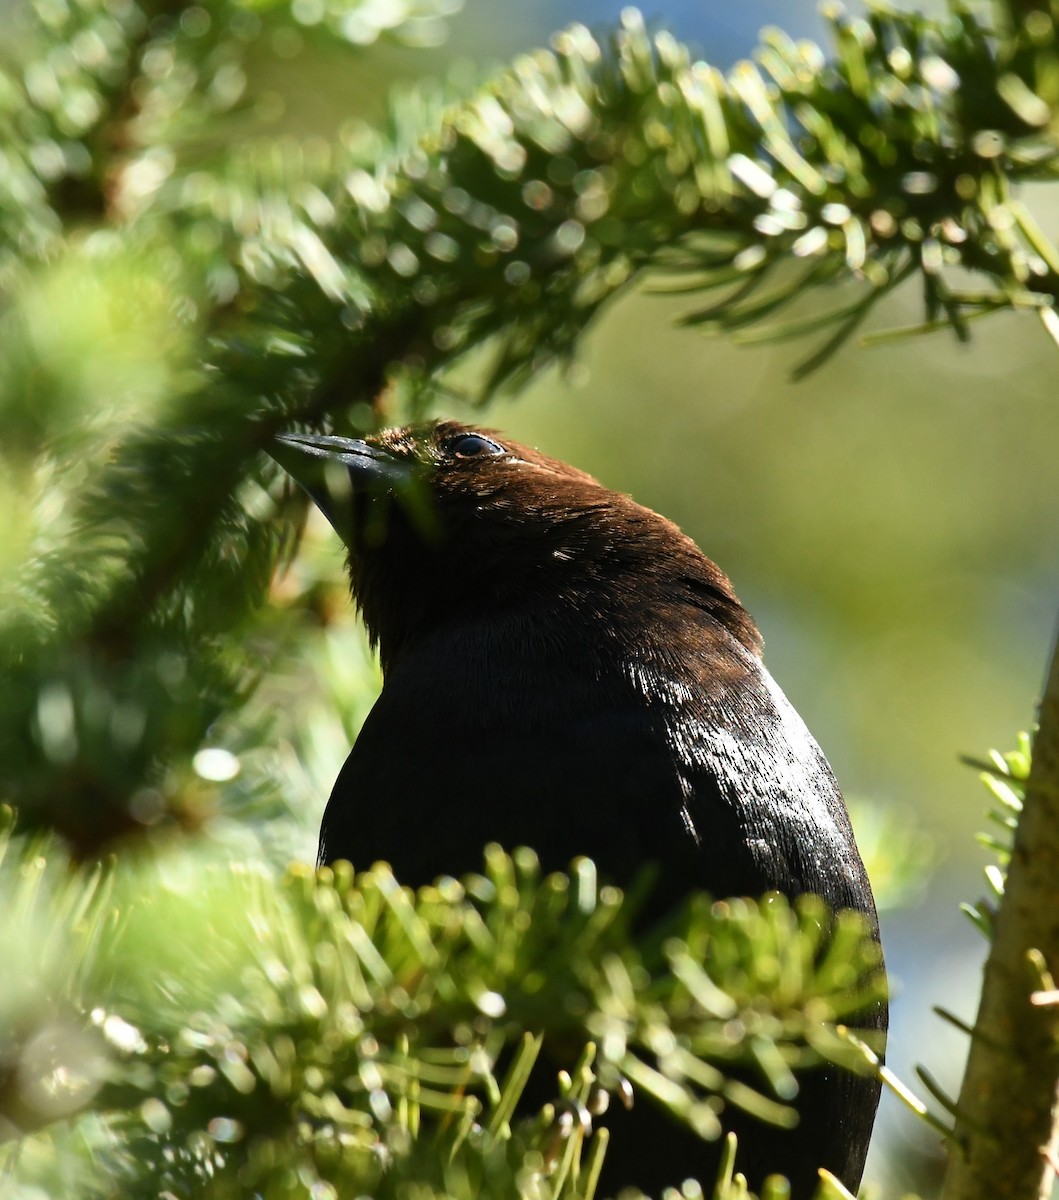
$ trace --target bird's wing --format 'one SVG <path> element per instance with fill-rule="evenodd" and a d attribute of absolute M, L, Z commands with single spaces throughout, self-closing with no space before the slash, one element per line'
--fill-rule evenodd
<path fill-rule="evenodd" d="M 856 907 L 875 919 L 871 894 L 840 791 L 822 751 L 775 681 L 760 663 L 752 660 L 744 680 L 710 693 L 704 705 L 688 712 L 678 735 L 689 823 L 702 843 L 708 842 L 719 808 L 730 814 L 765 889 L 775 889 L 792 896 L 806 891 L 822 895 L 833 908 Z"/>

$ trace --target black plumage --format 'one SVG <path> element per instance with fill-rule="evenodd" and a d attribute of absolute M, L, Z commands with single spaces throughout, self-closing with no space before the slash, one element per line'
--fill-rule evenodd
<path fill-rule="evenodd" d="M 274 453 L 316 499 L 349 546 L 352 592 L 383 662 L 384 686 L 333 789 L 321 826 L 320 860 L 389 861 L 401 882 L 414 885 L 479 869 L 484 844 L 532 845 L 546 870 L 564 869 L 576 854 L 590 855 L 609 879 L 628 885 L 650 861 L 661 866 L 648 915 L 658 915 L 698 887 L 716 896 L 817 893 L 834 909 L 857 908 L 878 931 L 874 902 L 838 787 L 823 754 L 761 662 L 761 637 L 724 574 L 671 522 L 573 468 L 492 433 L 443 422 L 386 432 L 364 441 L 286 434 Z M 876 1083 L 829 1068 L 805 1077 L 799 1099 L 800 1127 L 791 1134 L 740 1120 L 740 1166 L 755 1184 L 771 1170 L 789 1174 L 797 1200 L 810 1195 L 820 1165 L 857 1188 L 879 1095 Z M 655 1189 L 695 1173 L 708 1185 L 717 1151 L 639 1111 L 628 1135 L 616 1129 L 604 1182 Z M 885 1029 L 885 1007 L 864 1014 L 865 1026 Z"/>

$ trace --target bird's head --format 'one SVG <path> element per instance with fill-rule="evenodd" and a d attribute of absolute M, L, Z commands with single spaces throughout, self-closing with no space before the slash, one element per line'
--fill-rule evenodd
<path fill-rule="evenodd" d="M 406 642 L 446 623 L 473 621 L 482 615 L 559 614 L 572 607 L 602 622 L 620 622 L 624 607 L 686 603 L 707 612 L 755 654 L 760 652 L 760 635 L 733 593 L 727 577 L 673 523 L 604 486 L 588 474 L 492 431 L 440 420 L 391 430 L 363 439 L 297 434 L 281 434 L 270 452 L 315 501 L 347 545 L 352 590 L 373 640 L 380 644 L 384 667 Z"/>

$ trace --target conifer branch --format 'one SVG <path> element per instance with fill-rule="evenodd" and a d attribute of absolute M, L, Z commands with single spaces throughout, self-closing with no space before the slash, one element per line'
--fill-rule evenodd
<path fill-rule="evenodd" d="M 259 867 L 202 860 L 116 864 L 89 881 L 66 877 L 53 848 L 12 845 L 1 881 L 16 925 L 49 930 L 47 949 L 22 983 L 28 995 L 0 1063 L 0 1133 L 22 1134 L 27 1163 L 8 1163 L 28 1185 L 34 1178 L 34 1147 L 64 1144 L 59 1121 L 82 1121 L 99 1160 L 83 1182 L 91 1195 L 95 1171 L 104 1189 L 117 1179 L 144 1196 L 166 1189 L 223 1196 L 282 1187 L 290 1171 L 343 1193 L 397 1195 L 413 1180 L 429 1195 L 527 1194 L 526 1170 L 555 1196 L 586 1195 L 579 1182 L 599 1165 L 590 1112 L 635 1081 L 639 1103 L 658 1103 L 707 1137 L 718 1136 L 718 1105 L 734 1104 L 783 1121 L 797 1072 L 831 1057 L 864 1069 L 837 1026 L 880 994 L 879 950 L 853 913 L 838 918 L 843 961 L 818 953 L 824 910 L 810 898 L 791 908 L 780 897 L 716 907 L 699 897 L 672 921 L 667 933 L 632 941 L 620 892 L 597 886 L 592 864 L 574 863 L 570 876 L 541 877 L 532 852 L 488 850 L 484 874 L 409 892 L 382 866 L 355 876 L 345 863 L 318 873 L 296 867 L 280 882 Z M 536 1118 L 513 1115 L 530 1075 L 556 1097 Z M 738 1064 L 756 1073 L 757 1085 L 728 1081 Z M 46 993 L 58 1001 L 44 1022 L 33 1006 Z M 46 1036 L 56 1044 L 52 1057 L 38 1049 Z"/>

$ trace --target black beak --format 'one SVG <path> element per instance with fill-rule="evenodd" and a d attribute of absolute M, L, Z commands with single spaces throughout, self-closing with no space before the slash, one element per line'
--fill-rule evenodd
<path fill-rule="evenodd" d="M 400 458 L 365 441 L 334 436 L 286 433 L 278 435 L 267 451 L 295 480 L 319 507 L 342 538 L 348 543 L 351 530 L 352 500 L 355 495 L 396 493 L 407 490 L 415 478 L 417 464 L 412 460 Z"/>

